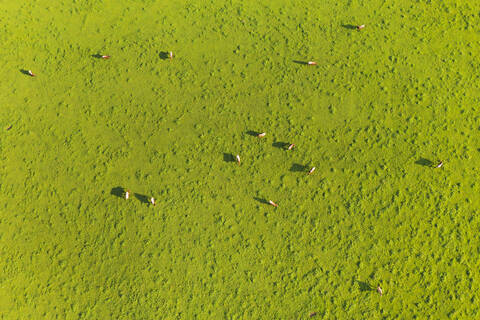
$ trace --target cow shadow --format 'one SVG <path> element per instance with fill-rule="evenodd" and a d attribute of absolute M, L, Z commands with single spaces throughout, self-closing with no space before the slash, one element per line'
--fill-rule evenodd
<path fill-rule="evenodd" d="M 294 63 L 302 65 L 308 65 L 308 62 L 305 61 L 293 60 Z"/>
<path fill-rule="evenodd" d="M 256 197 L 253 198 L 253 199 L 263 204 L 269 204 L 269 202 L 265 199 L 260 198 Z"/>
<path fill-rule="evenodd" d="M 346 29 L 352 30 L 356 30 L 357 28 L 357 26 L 356 25 L 348 24 L 342 24 L 341 26 Z"/>
<path fill-rule="evenodd" d="M 235 158 L 233 154 L 229 153 L 223 153 L 223 160 L 226 162 L 235 162 Z"/>
<path fill-rule="evenodd" d="M 150 203 L 150 200 L 148 196 L 136 193 L 134 195 L 136 199 L 143 203 L 148 203 L 146 204 Z"/>
<path fill-rule="evenodd" d="M 271 144 L 273 145 L 271 146 L 282 149 L 286 149 L 290 144 L 286 142 L 277 141 Z"/>
<path fill-rule="evenodd" d="M 160 59 L 165 60 L 169 59 L 170 58 L 169 56 L 169 52 L 165 51 L 161 51 L 159 54 Z"/>
<path fill-rule="evenodd" d="M 259 132 L 250 130 L 245 133 L 251 136 L 257 136 L 262 132 Z"/>
<path fill-rule="evenodd" d="M 365 291 L 372 291 L 376 289 L 370 285 L 366 282 L 357 280 L 354 281 L 359 285 L 359 287 L 360 291 L 364 292 Z"/>
<path fill-rule="evenodd" d="M 303 172 L 308 171 L 308 166 L 296 163 L 293 163 L 290 169 L 291 172 Z"/>
<path fill-rule="evenodd" d="M 418 165 L 430 167 L 433 166 L 433 162 L 430 160 L 423 158 L 421 158 L 414 162 Z"/>
<path fill-rule="evenodd" d="M 110 194 L 118 197 L 123 198 L 125 193 L 125 189 L 121 187 L 114 187 L 113 189 L 112 187 Z"/>

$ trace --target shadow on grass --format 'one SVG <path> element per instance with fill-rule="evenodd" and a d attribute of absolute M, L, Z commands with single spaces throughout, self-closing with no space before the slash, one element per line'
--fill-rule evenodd
<path fill-rule="evenodd" d="M 283 142 L 277 141 L 271 144 L 273 145 L 271 146 L 282 149 L 286 149 L 290 144 L 286 142 Z"/>
<path fill-rule="evenodd" d="M 165 60 L 169 59 L 169 52 L 163 51 L 159 53 L 159 55 L 160 59 Z"/>
<path fill-rule="evenodd" d="M 268 204 L 270 203 L 266 200 L 261 198 L 255 197 L 254 196 L 254 200 L 255 200 L 263 204 Z"/>
<path fill-rule="evenodd" d="M 297 163 L 293 163 L 290 169 L 291 172 L 304 172 L 308 171 L 308 166 L 299 164 Z"/>
<path fill-rule="evenodd" d="M 233 154 L 228 153 L 224 153 L 223 156 L 223 160 L 226 162 L 235 162 L 235 158 Z"/>
<path fill-rule="evenodd" d="M 308 65 L 308 62 L 304 61 L 293 60 L 294 63 L 304 65 Z"/>
<path fill-rule="evenodd" d="M 357 28 L 357 26 L 350 24 L 342 24 L 341 26 L 346 29 L 352 30 L 356 30 Z"/>
<path fill-rule="evenodd" d="M 134 195 L 140 202 L 149 204 L 150 202 L 150 200 L 148 196 L 136 193 Z"/>
<path fill-rule="evenodd" d="M 111 189 L 111 193 L 110 194 L 115 196 L 123 198 L 124 197 L 125 189 L 121 187 L 115 187 Z"/>
<path fill-rule="evenodd" d="M 257 136 L 262 132 L 258 132 L 250 130 L 245 133 L 251 136 Z"/>
<path fill-rule="evenodd" d="M 25 75 L 30 76 L 31 76 L 28 71 L 29 70 L 21 69 L 20 68 L 20 72 Z"/>
<path fill-rule="evenodd" d="M 370 285 L 366 282 L 357 280 L 354 281 L 359 285 L 359 287 L 360 291 L 364 292 L 365 291 L 372 291 L 376 289 Z"/>
<path fill-rule="evenodd" d="M 414 162 L 418 165 L 430 167 L 433 166 L 433 162 L 430 160 L 423 158 L 421 158 Z"/>

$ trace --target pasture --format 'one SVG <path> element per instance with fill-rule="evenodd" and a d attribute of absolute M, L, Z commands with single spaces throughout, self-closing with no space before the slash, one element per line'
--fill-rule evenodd
<path fill-rule="evenodd" d="M 480 134 L 478 57 L 480 4 L 472 1 L 383 0 L 315 1 L 134 1 L 130 0 L 72 1 L 4 1 L 0 9 L 1 62 L 0 85 L 0 313 L 2 319 L 470 319 L 479 318 L 479 184 L 476 180 L 480 158 Z M 129 189 L 133 195 L 126 201 L 122 192 Z M 155 207 L 147 203 L 150 196 L 156 199 Z M 375 291 L 378 285 L 383 289 L 383 297 Z M 316 66 L 303 64 L 315 60 Z M 433 168 L 441 160 L 444 166 Z"/>

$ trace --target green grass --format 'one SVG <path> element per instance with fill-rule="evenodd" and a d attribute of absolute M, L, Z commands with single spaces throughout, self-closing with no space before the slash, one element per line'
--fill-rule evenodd
<path fill-rule="evenodd" d="M 305 319 L 313 312 L 323 319 L 473 319 L 478 317 L 480 228 L 477 169 L 480 164 L 478 47 L 479 3 L 468 1 L 274 1 L 268 4 L 257 1 L 36 1 L 3 2 L 0 10 L 2 71 L 0 82 L 0 317 L 10 319 Z M 130 189 L 134 193 L 158 199 L 155 208 L 134 197 L 128 201 L 111 193 L 118 188 Z M 446 162 L 441 170 L 415 163 L 422 159 Z M 240 166 L 224 160 L 238 153 L 243 160 Z M 279 143 L 295 143 L 296 149 L 290 152 L 278 147 Z M 249 135 L 248 131 L 267 132 L 263 140 Z M 359 33 L 348 26 L 365 23 L 367 27 Z M 161 59 L 165 51 L 174 51 L 174 60 Z M 316 166 L 313 176 L 296 170 Z M 108 61 L 92 57 L 96 53 L 112 55 Z M 20 72 L 23 68 L 38 74 L 34 79 Z M 280 205 L 277 209 L 262 203 L 271 199 Z M 317 61 L 315 68 L 294 61 Z M 385 290 L 381 298 L 374 290 L 378 284 Z"/>

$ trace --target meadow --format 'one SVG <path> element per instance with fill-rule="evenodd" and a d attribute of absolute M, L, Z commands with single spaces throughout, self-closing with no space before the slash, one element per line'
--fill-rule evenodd
<path fill-rule="evenodd" d="M 32 1 L 2 1 L 0 8 L 1 69 L 0 82 L 0 319 L 474 319 L 479 317 L 480 281 L 479 199 L 480 185 L 476 180 L 480 159 L 479 73 L 480 2 L 415 0 L 231 1 L 36 0 Z M 133 193 L 128 201 L 122 197 L 126 189 Z M 269 199 L 279 204 L 277 209 L 265 203 Z M 148 197 L 156 198 L 156 207 L 148 204 Z M 284 147 L 292 142 L 296 147 L 288 152 Z M 239 166 L 232 159 L 238 154 L 242 160 Z M 318 66 L 304 65 L 305 61 L 316 61 Z M 375 291 L 378 285 L 383 289 L 382 297 Z M 264 139 L 252 134 L 266 132 Z M 441 159 L 443 168 L 433 168 Z M 31 69 L 37 77 L 24 74 Z M 108 61 L 97 55 L 111 55 Z M 361 32 L 354 27 L 365 23 Z"/>

